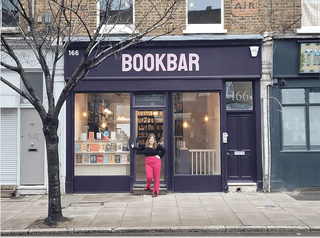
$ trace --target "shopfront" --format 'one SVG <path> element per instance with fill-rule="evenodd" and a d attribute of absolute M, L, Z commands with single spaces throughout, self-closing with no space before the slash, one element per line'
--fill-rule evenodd
<path fill-rule="evenodd" d="M 272 127 L 271 130 L 271 159 L 271 191 L 284 190 L 304 189 L 315 187 L 319 187 L 320 175 L 319 171 L 320 163 L 320 44 L 319 39 L 301 37 L 303 38 L 280 39 L 275 41 L 274 48 L 274 85 L 270 89 L 270 115 Z"/>
<path fill-rule="evenodd" d="M 250 39 L 206 40 L 187 40 L 182 37 L 165 37 L 160 40 L 136 45 L 113 57 L 108 58 L 102 65 L 90 71 L 86 78 L 77 86 L 67 101 L 67 176 L 66 193 L 87 192 L 131 192 L 135 186 L 145 183 L 144 155 L 129 149 L 132 142 L 137 146 L 144 143 L 149 133 L 154 133 L 158 142 L 166 148 L 167 153 L 162 160 L 160 183 L 167 191 L 182 192 L 207 192 L 224 191 L 229 181 L 257 182 L 261 188 L 260 94 L 261 62 L 260 52 L 252 52 L 249 47 L 256 46 L 256 51 L 261 45 L 261 38 L 257 36 Z M 71 45 L 68 52 L 78 52 L 66 56 L 65 76 L 67 81 L 80 60 L 85 46 L 84 42 Z"/>

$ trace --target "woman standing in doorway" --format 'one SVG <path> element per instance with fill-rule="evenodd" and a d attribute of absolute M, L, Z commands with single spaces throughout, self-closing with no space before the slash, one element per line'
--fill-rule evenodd
<path fill-rule="evenodd" d="M 144 190 L 148 191 L 152 191 L 151 187 L 150 187 L 153 177 L 154 179 L 154 186 L 152 194 L 153 197 L 157 197 L 159 194 L 160 181 L 161 161 L 166 152 L 166 151 L 163 146 L 157 143 L 155 135 L 152 133 L 150 134 L 149 134 L 147 139 L 145 145 L 140 145 L 139 148 L 134 147 L 134 145 L 132 142 L 131 146 L 132 148 L 141 152 L 145 155 L 145 161 L 146 177 L 147 183 L 144 189 Z"/>

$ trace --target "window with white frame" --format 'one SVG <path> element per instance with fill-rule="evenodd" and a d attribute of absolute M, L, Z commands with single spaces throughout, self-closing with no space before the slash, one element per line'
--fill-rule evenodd
<path fill-rule="evenodd" d="M 16 0 L 11 1 L 7 0 L 2 0 L 2 27 L 16 27 L 18 23 L 18 19 L 19 20 L 17 7 L 18 1 Z"/>
<path fill-rule="evenodd" d="M 105 19 L 105 23 L 101 33 L 116 34 L 127 34 L 133 32 L 134 12 L 134 7 L 133 0 L 99 0 L 98 6 L 99 10 L 98 23 L 99 23 Z"/>
<path fill-rule="evenodd" d="M 282 103 L 283 107 L 282 114 L 282 131 L 283 135 L 282 142 L 284 151 L 308 150 L 309 151 L 320 150 L 320 88 L 298 88 L 296 89 L 282 89 Z"/>
<path fill-rule="evenodd" d="M 224 0 L 187 0 L 186 4 L 187 8 L 186 10 L 187 14 L 186 21 L 186 30 L 184 30 L 184 33 L 224 33 L 228 32 L 223 28 L 223 22 L 224 10 L 223 8 L 224 4 Z"/>
<path fill-rule="evenodd" d="M 301 0 L 301 6 L 302 16 L 301 25 L 301 29 L 298 29 L 297 33 L 319 33 L 320 31 L 320 0 Z"/>

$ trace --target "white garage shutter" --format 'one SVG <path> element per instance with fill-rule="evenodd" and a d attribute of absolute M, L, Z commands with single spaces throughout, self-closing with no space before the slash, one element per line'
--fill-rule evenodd
<path fill-rule="evenodd" d="M 17 185 L 17 145 L 17 109 L 10 109 L 2 108 L 1 111 L 1 185 Z"/>

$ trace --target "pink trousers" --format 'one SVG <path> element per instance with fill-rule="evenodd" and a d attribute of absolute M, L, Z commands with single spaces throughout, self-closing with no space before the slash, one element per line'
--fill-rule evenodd
<path fill-rule="evenodd" d="M 154 156 L 144 158 L 146 159 L 145 167 L 146 171 L 146 176 L 147 184 L 145 188 L 150 188 L 151 183 L 153 178 L 154 178 L 154 185 L 152 194 L 154 194 L 156 191 L 158 196 L 159 192 L 160 182 L 161 160 Z"/>

